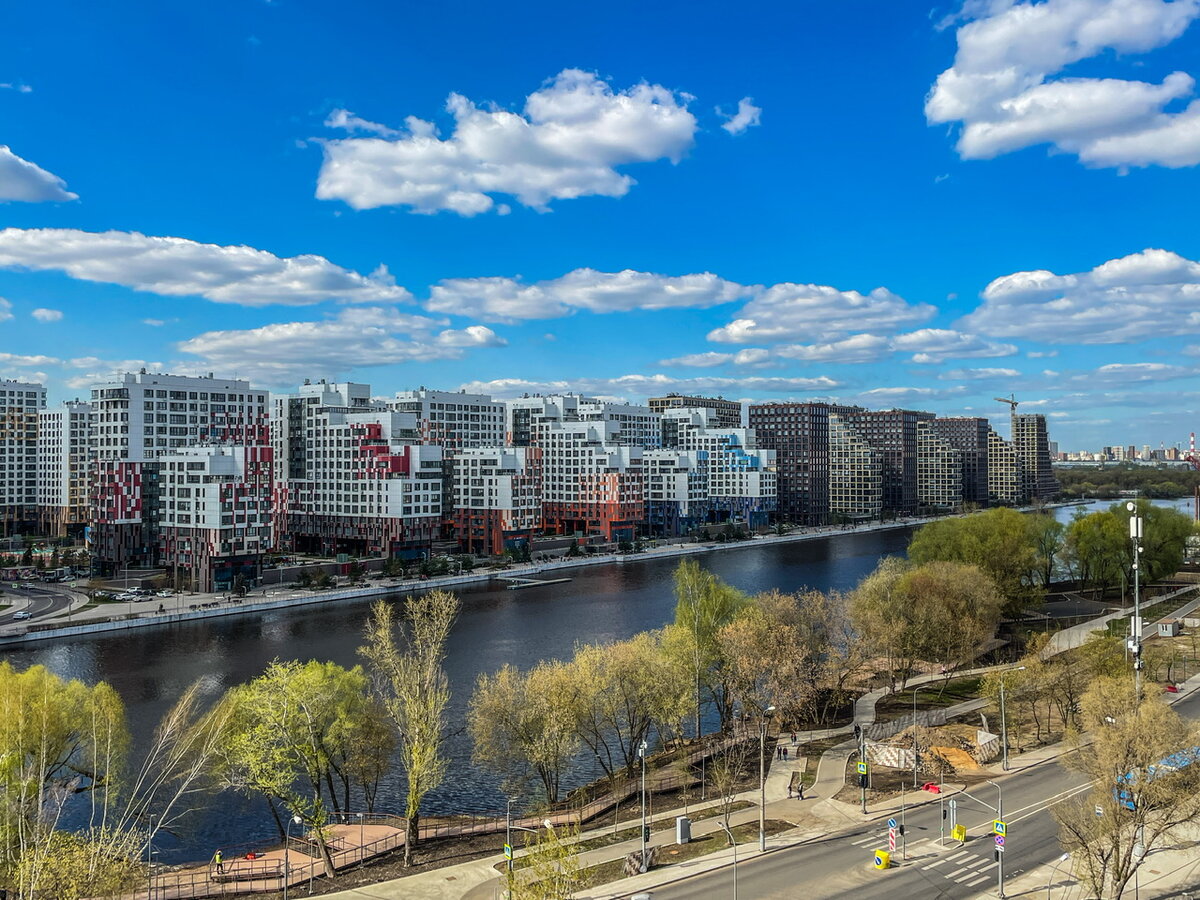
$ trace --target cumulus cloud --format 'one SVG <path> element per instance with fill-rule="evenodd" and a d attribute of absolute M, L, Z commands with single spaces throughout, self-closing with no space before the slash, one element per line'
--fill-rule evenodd
<path fill-rule="evenodd" d="M 1197 372 L 1196 368 L 1156 363 L 1137 363 L 1121 364 L 1105 364 L 1092 371 L 1080 373 L 1070 376 L 1069 381 L 1076 384 L 1093 385 L 1122 385 L 1152 383 L 1196 376 Z"/>
<path fill-rule="evenodd" d="M 1009 379 L 1020 377 L 1021 373 L 1017 369 L 1007 368 L 997 368 L 982 367 L 980 368 L 963 368 L 946 371 L 938 374 L 937 379 L 947 381 L 963 381 Z"/>
<path fill-rule="evenodd" d="M 962 320 L 965 326 L 991 335 L 1024 338 L 1055 344 L 1078 342 L 1088 344 L 1120 343 L 1171 334 L 1200 334 L 1200 264 L 1163 249 L 1149 249 L 1106 262 L 1087 272 L 1061 275 L 1045 270 L 1021 271 L 995 279 L 984 289 L 982 305 Z"/>
<path fill-rule="evenodd" d="M 562 317 L 577 310 L 604 313 L 681 308 L 706 308 L 744 298 L 751 290 L 708 273 L 671 276 L 627 270 L 610 274 L 583 267 L 556 279 L 527 284 L 513 278 L 493 277 L 444 280 L 432 288 L 427 306 L 431 311 L 501 322 Z"/>
<path fill-rule="evenodd" d="M 62 361 L 58 358 L 42 355 L 25 355 L 0 352 L 0 365 L 5 365 L 17 367 L 37 367 L 61 365 Z"/>
<path fill-rule="evenodd" d="M 751 96 L 740 99 L 736 113 L 727 116 L 719 107 L 715 111 L 727 120 L 720 126 L 732 135 L 738 135 L 750 128 L 761 124 L 761 108 L 754 105 Z"/>
<path fill-rule="evenodd" d="M 1200 0 L 1046 0 L 1040 3 L 995 0 L 969 4 L 957 37 L 958 48 L 953 66 L 940 75 L 926 99 L 926 117 L 931 124 L 961 122 L 962 130 L 957 148 L 962 158 L 983 159 L 1042 143 L 1078 156 L 1084 163 L 1099 166 L 1190 166 L 1200 162 L 1200 102 L 1180 112 L 1165 112 L 1167 105 L 1194 93 L 1194 79 L 1185 72 L 1172 72 L 1159 83 L 1112 78 L 1056 77 L 1071 64 L 1106 53 L 1143 54 L 1177 39 L 1200 13 Z"/>
<path fill-rule="evenodd" d="M 404 132 L 356 116 L 348 110 L 339 108 L 332 111 L 324 123 L 326 127 L 354 132 L 362 132 L 373 133 L 387 138 L 403 136 Z"/>
<path fill-rule="evenodd" d="M 31 312 L 31 316 L 36 320 L 43 323 L 48 323 L 61 321 L 64 315 L 61 310 L 46 308 L 36 308 Z"/>
<path fill-rule="evenodd" d="M 693 143 L 697 122 L 686 106 L 690 98 L 659 85 L 643 83 L 618 92 L 593 73 L 567 68 L 527 97 L 522 113 L 483 107 L 456 93 L 449 96 L 446 108 L 455 121 L 450 137 L 440 138 L 433 123 L 409 116 L 402 134 L 338 110 L 328 123 L 377 135 L 324 141 L 324 160 L 318 177 L 317 198 L 343 201 L 357 210 L 401 205 L 421 214 L 448 210 L 468 217 L 498 208 L 493 195 L 511 196 L 526 206 L 545 211 L 552 200 L 594 196 L 621 197 L 636 182 L 616 169 L 621 165 L 665 159 L 677 163 Z"/>
<path fill-rule="evenodd" d="M 43 202 L 60 202 L 78 199 L 78 195 L 67 190 L 63 179 L 16 155 L 8 146 L 0 145 L 0 201 Z"/>
<path fill-rule="evenodd" d="M 631 374 L 610 378 L 581 377 L 568 380 L 539 381 L 509 378 L 463 383 L 459 388 L 472 392 L 487 393 L 500 398 L 520 396 L 527 393 L 581 393 L 594 396 L 642 399 L 672 391 L 683 394 L 713 392 L 729 395 L 734 392 L 806 394 L 815 391 L 825 393 L 840 386 L 838 382 L 825 376 L 812 378 L 758 377 L 732 378 L 710 377 L 676 378 L 662 374 Z"/>
<path fill-rule="evenodd" d="M 319 255 L 303 255 L 285 258 L 247 246 L 226 246 L 200 243 L 182 238 L 148 236 L 134 232 L 113 231 L 94 233 L 71 229 L 29 229 L 9 228 L 0 230 L 0 267 L 39 271 L 62 271 L 75 279 L 119 285 L 165 296 L 200 296 L 215 302 L 249 306 L 284 305 L 308 305 L 330 300 L 355 303 L 408 302 L 412 296 L 381 267 L 368 276 L 340 267 Z"/>
<path fill-rule="evenodd" d="M 211 367 L 252 376 L 269 385 L 289 384 L 316 371 L 342 373 L 358 367 L 461 358 L 468 349 L 503 346 L 507 342 L 484 325 L 459 330 L 443 328 L 447 322 L 399 312 L 393 307 L 345 307 L 328 320 L 272 323 L 255 329 L 210 331 L 179 343 L 180 351 L 202 359 Z"/>
<path fill-rule="evenodd" d="M 10 320 L 14 317 L 12 311 L 12 306 L 11 302 L 4 298 L 0 297 L 0 322 Z"/>
<path fill-rule="evenodd" d="M 939 363 L 949 359 L 1005 357 L 1015 354 L 1019 348 L 1012 344 L 993 342 L 972 334 L 949 329 L 921 329 L 910 333 L 898 335 L 892 342 L 893 349 L 899 352 L 912 352 L 911 362 L 922 364 Z"/>
<path fill-rule="evenodd" d="M 848 334 L 869 331 L 885 332 L 926 320 L 935 314 L 936 308 L 927 304 L 911 304 L 883 287 L 866 294 L 820 285 L 783 283 L 774 285 L 760 292 L 740 310 L 735 320 L 708 333 L 708 340 L 723 343 L 775 342 L 791 339 L 825 341 L 835 340 Z"/>

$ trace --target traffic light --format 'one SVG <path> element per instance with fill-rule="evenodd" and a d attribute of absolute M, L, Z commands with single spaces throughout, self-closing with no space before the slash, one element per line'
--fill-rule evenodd
<path fill-rule="evenodd" d="M 868 774 L 861 774 L 858 776 L 859 780 L 859 784 L 860 788 L 868 788 Z"/>
<path fill-rule="evenodd" d="M 650 840 L 651 830 L 649 826 L 643 826 L 642 833 L 643 831 L 642 838 L 643 842 L 649 842 Z"/>
<path fill-rule="evenodd" d="M 898 827 L 898 834 L 903 837 L 905 833 L 905 825 L 901 823 Z"/>
<path fill-rule="evenodd" d="M 944 807 L 941 811 L 941 816 L 944 821 L 948 818 L 948 812 Z"/>

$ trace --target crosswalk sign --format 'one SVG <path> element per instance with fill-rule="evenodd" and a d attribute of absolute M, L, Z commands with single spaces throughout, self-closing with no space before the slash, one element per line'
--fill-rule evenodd
<path fill-rule="evenodd" d="M 509 860 L 513 860 L 513 845 L 506 843 L 504 846 L 504 857 Z"/>
<path fill-rule="evenodd" d="M 858 762 L 857 765 L 857 773 L 861 775 L 867 774 L 868 768 L 866 762 Z"/>
<path fill-rule="evenodd" d="M 993 827 L 994 834 L 1002 836 L 1006 835 L 1006 822 L 1002 820 L 994 820 Z"/>

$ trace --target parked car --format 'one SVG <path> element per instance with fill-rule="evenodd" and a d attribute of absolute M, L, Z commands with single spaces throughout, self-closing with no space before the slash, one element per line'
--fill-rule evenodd
<path fill-rule="evenodd" d="M 139 596 L 131 592 L 124 592 L 117 595 L 112 599 L 114 599 L 119 602 L 129 602 L 137 600 Z"/>
<path fill-rule="evenodd" d="M 160 598 L 165 598 L 169 597 L 174 596 L 175 591 L 168 589 L 164 589 L 157 592 L 156 596 Z"/>
<path fill-rule="evenodd" d="M 33 615 L 27 610 L 20 610 L 12 615 L 13 620 L 23 620 L 30 619 Z"/>

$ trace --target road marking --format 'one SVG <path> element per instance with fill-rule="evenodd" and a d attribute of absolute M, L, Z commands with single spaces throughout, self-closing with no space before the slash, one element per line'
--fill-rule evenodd
<path fill-rule="evenodd" d="M 986 866 L 978 871 L 981 873 L 985 872 L 997 866 L 997 862 L 993 861 Z"/>
<path fill-rule="evenodd" d="M 961 851 L 947 858 L 950 861 L 954 861 L 972 855 L 967 851 Z"/>
<path fill-rule="evenodd" d="M 987 861 L 981 858 L 975 860 L 971 862 L 964 863 L 962 867 L 969 868 L 973 868 L 982 864 Z"/>
<path fill-rule="evenodd" d="M 989 879 L 985 877 L 981 877 L 966 883 L 968 887 L 975 887 L 988 881 Z"/>
<path fill-rule="evenodd" d="M 925 865 L 921 867 L 922 871 L 932 869 L 936 867 L 944 864 L 948 862 L 948 860 L 944 858 L 936 861 L 932 863 Z"/>
<path fill-rule="evenodd" d="M 976 877 L 978 873 L 969 872 L 969 871 L 956 876 L 947 876 L 959 884 L 963 883 L 967 880 Z"/>

